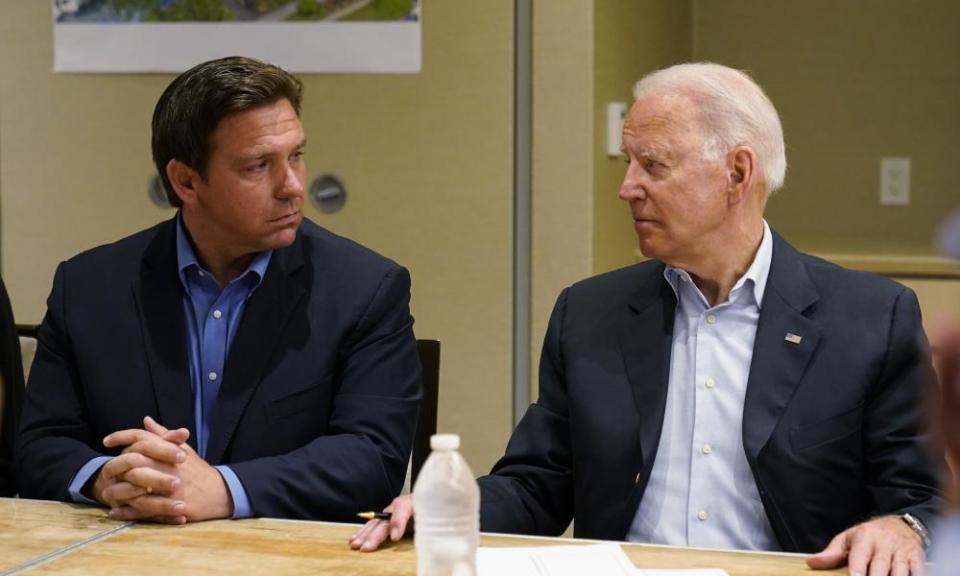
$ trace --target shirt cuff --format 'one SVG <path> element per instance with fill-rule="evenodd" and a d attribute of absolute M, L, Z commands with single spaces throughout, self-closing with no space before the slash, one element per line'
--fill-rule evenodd
<path fill-rule="evenodd" d="M 232 519 L 248 518 L 252 516 L 251 506 L 246 492 L 242 484 L 237 476 L 227 465 L 214 466 L 223 478 L 228 488 L 233 502 L 234 510 Z"/>
<path fill-rule="evenodd" d="M 69 496 L 73 502 L 88 504 L 99 505 L 99 502 L 91 499 L 82 494 L 82 490 L 91 477 L 95 475 L 104 464 L 113 458 L 108 456 L 100 456 L 89 460 L 75 475 L 68 487 Z"/>

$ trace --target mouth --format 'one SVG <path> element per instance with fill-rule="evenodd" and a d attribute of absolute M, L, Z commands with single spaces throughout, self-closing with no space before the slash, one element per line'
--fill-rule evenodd
<path fill-rule="evenodd" d="M 299 218 L 300 214 L 300 210 L 295 210 L 278 217 L 267 221 L 272 224 L 282 224 L 290 222 Z"/>

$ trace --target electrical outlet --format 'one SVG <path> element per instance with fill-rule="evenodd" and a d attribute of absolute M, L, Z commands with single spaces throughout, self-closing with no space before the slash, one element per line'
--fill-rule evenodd
<path fill-rule="evenodd" d="M 887 157 L 881 159 L 880 168 L 880 204 L 888 206 L 904 206 L 910 204 L 911 182 L 911 158 L 901 158 Z"/>

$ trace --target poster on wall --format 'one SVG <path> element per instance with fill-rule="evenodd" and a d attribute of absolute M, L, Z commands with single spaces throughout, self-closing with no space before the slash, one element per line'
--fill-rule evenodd
<path fill-rule="evenodd" d="M 250 56 L 299 73 L 417 73 L 421 66 L 421 0 L 53 0 L 54 50 L 54 71 L 96 73 L 181 72 L 202 61 L 232 55 Z"/>

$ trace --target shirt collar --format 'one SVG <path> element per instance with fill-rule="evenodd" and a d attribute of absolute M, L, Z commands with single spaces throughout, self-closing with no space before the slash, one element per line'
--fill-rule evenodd
<path fill-rule="evenodd" d="M 178 274 L 184 288 L 189 289 L 186 275 L 188 270 L 195 267 L 199 271 L 205 274 L 210 274 L 200 264 L 188 238 L 185 227 L 182 222 L 182 216 L 179 212 L 176 219 L 176 250 L 178 265 Z M 272 256 L 272 250 L 259 253 L 241 275 L 232 281 L 233 282 L 252 274 L 254 278 L 251 284 L 251 290 L 259 286 L 265 274 Z"/>
<path fill-rule="evenodd" d="M 748 269 L 736 283 L 731 291 L 731 296 L 737 293 L 749 280 L 752 284 L 754 297 L 757 307 L 761 306 L 772 260 L 772 234 L 767 222 L 763 219 L 763 236 L 753 261 Z M 689 280 L 689 274 L 684 270 L 667 265 L 664 271 L 664 276 L 679 300 L 680 288 L 679 283 L 683 277 Z"/>

